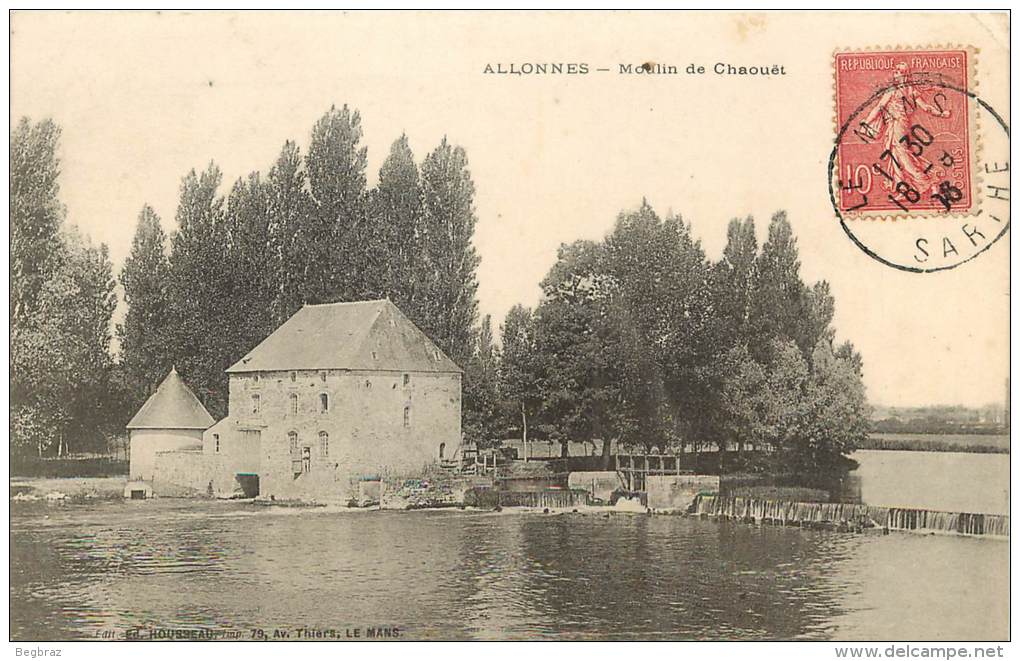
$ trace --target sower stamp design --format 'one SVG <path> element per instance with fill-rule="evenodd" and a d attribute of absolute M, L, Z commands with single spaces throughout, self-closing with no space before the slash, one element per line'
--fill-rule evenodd
<path fill-rule="evenodd" d="M 1005 119 L 974 92 L 974 51 L 967 49 L 837 52 L 834 61 L 837 132 L 828 165 L 830 201 L 844 232 L 867 256 L 896 269 L 924 274 L 951 269 L 975 258 L 993 246 L 1009 229 L 1009 127 Z"/>
<path fill-rule="evenodd" d="M 970 89 L 971 53 L 965 50 L 888 51 L 884 52 L 842 52 L 835 55 L 836 109 L 838 126 L 847 128 L 837 149 L 838 209 L 850 217 L 925 215 L 967 212 L 974 206 L 970 117 L 966 95 L 948 93 L 947 86 L 961 90 Z"/>

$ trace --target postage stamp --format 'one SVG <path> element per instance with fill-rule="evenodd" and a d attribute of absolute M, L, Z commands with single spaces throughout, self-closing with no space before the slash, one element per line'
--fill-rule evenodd
<path fill-rule="evenodd" d="M 962 48 L 939 50 L 906 50 L 837 52 L 834 59 L 836 115 L 838 138 L 835 164 L 839 187 L 837 198 L 838 211 L 850 218 L 881 218 L 968 213 L 975 208 L 974 177 L 976 146 L 967 94 L 973 84 L 973 52 Z"/>

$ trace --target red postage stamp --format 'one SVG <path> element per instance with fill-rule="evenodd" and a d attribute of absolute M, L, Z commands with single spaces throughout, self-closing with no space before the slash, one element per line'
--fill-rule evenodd
<path fill-rule="evenodd" d="M 970 112 L 968 98 L 973 54 L 966 49 L 839 52 L 834 56 L 837 138 L 834 180 L 839 211 L 850 217 L 939 215 L 970 212 L 974 204 Z"/>

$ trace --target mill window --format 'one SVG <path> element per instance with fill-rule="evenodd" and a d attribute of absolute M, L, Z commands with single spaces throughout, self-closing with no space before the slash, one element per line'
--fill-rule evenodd
<path fill-rule="evenodd" d="M 290 414 L 297 415 L 299 408 L 299 402 L 297 393 L 292 393 L 289 397 Z"/>
<path fill-rule="evenodd" d="M 218 453 L 220 452 L 220 438 L 219 434 L 213 434 L 214 446 L 214 450 L 217 454 Z"/>
<path fill-rule="evenodd" d="M 251 397 L 251 410 L 252 414 L 259 414 L 261 405 L 260 395 L 254 393 Z"/>
<path fill-rule="evenodd" d="M 406 428 L 410 426 L 411 406 L 405 406 L 403 410 L 403 426 Z"/>
<path fill-rule="evenodd" d="M 319 397 L 320 409 L 320 413 L 327 413 L 329 410 L 329 397 L 327 393 L 320 393 Z"/>
<path fill-rule="evenodd" d="M 295 382 L 296 380 L 296 372 L 293 371 L 289 373 L 289 377 L 291 382 Z"/>
<path fill-rule="evenodd" d="M 296 454 L 298 450 L 298 435 L 296 431 L 290 431 L 288 435 L 289 448 L 292 455 Z"/>
<path fill-rule="evenodd" d="M 409 386 L 410 380 L 410 374 L 403 374 L 403 384 L 405 387 Z"/>
<path fill-rule="evenodd" d="M 328 433 L 324 431 L 319 431 L 320 452 L 322 457 L 329 457 L 329 437 Z"/>

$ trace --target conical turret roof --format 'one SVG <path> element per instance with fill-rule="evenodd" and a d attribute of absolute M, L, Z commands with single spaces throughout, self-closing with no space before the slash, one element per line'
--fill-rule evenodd
<path fill-rule="evenodd" d="M 183 381 L 173 367 L 170 372 L 157 389 L 148 399 L 127 425 L 127 429 L 206 429 L 213 424 L 214 420 L 199 400 Z"/>

